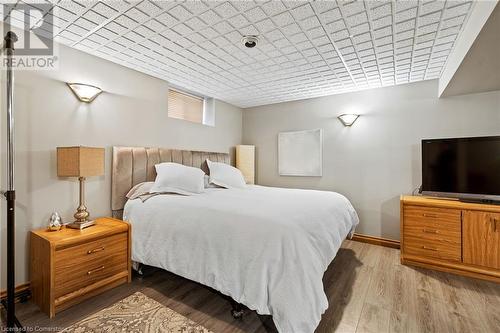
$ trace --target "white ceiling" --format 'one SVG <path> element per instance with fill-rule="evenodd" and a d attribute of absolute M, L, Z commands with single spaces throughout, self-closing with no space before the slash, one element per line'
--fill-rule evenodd
<path fill-rule="evenodd" d="M 56 1 L 56 8 L 44 15 L 53 15 L 56 32 L 56 41 L 165 80 L 175 85 L 243 107 L 260 105 L 437 78 L 474 5 L 471 1 L 236 1 Z M 260 41 L 257 47 L 249 50 L 242 45 L 241 38 L 247 34 L 259 35 Z"/>

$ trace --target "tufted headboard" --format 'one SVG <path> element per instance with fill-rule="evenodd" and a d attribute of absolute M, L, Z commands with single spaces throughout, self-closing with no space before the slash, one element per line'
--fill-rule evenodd
<path fill-rule="evenodd" d="M 208 175 L 208 168 L 205 161 L 208 159 L 219 162 L 230 164 L 230 155 L 226 153 L 206 152 L 183 150 L 178 150 L 159 148 L 135 147 L 113 147 L 111 193 L 111 207 L 114 217 L 121 218 L 124 206 L 126 202 L 126 195 L 131 188 L 139 183 L 147 181 L 154 181 L 156 177 L 155 164 L 166 162 L 173 162 L 200 168 Z"/>

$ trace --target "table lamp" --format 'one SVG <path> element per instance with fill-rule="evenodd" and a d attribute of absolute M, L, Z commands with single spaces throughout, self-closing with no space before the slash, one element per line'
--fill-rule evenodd
<path fill-rule="evenodd" d="M 85 204 L 84 182 L 86 177 L 99 176 L 104 175 L 104 159 L 105 153 L 104 148 L 100 148 L 77 146 L 79 147 L 57 147 L 57 175 L 60 177 L 78 177 L 80 186 L 79 199 L 79 207 L 74 215 L 75 221 L 67 226 L 67 227 L 81 230 L 94 224 L 94 221 L 89 220 L 89 213 Z"/>

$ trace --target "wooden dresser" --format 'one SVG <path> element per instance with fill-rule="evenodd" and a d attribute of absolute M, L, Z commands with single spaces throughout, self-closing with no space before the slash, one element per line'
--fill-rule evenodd
<path fill-rule="evenodd" d="M 401 260 L 402 264 L 414 265 L 493 281 L 500 282 L 500 206 L 474 203 L 466 203 L 456 200 L 432 198 L 419 196 L 401 196 Z"/>
<path fill-rule="evenodd" d="M 81 230 L 65 228 L 59 231 L 51 232 L 44 230 L 31 231 L 31 268 L 30 273 L 33 301 L 48 315 L 52 318 L 58 312 L 97 294 L 131 280 L 130 241 L 130 226 L 126 222 L 110 218 L 101 218 L 96 220 L 96 225 Z"/>

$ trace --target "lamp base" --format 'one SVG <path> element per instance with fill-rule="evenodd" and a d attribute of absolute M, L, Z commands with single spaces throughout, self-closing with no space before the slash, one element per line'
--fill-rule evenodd
<path fill-rule="evenodd" d="M 95 221 L 93 220 L 89 221 L 80 222 L 76 221 L 70 224 L 66 225 L 66 227 L 74 229 L 78 229 L 81 230 L 95 224 Z"/>

